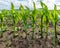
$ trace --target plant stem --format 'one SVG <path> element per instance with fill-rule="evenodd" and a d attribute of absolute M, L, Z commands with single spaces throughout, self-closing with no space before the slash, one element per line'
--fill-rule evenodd
<path fill-rule="evenodd" d="M 57 40 L 57 34 L 56 25 L 56 21 L 55 23 L 55 28 L 54 26 L 55 32 L 55 46 L 56 48 Z"/>
<path fill-rule="evenodd" d="M 24 24 L 26 36 L 26 48 L 28 48 L 28 40 L 27 31 L 26 24 L 27 26 L 26 21 Z"/>
<path fill-rule="evenodd" d="M 47 20 L 49 20 L 47 15 L 46 17 L 46 38 L 47 40 L 48 33 L 48 29 L 49 21 Z"/>
<path fill-rule="evenodd" d="M 27 29 L 25 27 L 26 38 L 27 39 L 28 38 L 27 35 Z"/>
<path fill-rule="evenodd" d="M 32 26 L 32 40 L 34 37 L 34 23 Z"/>
<path fill-rule="evenodd" d="M 15 29 L 15 25 L 14 28 L 14 35 L 16 33 Z"/>
<path fill-rule="evenodd" d="M 15 21 L 13 21 L 14 23 L 13 22 L 14 26 L 13 28 L 14 32 L 14 36 L 16 32 L 16 26 Z"/>
<path fill-rule="evenodd" d="M 47 40 L 48 32 L 48 26 L 46 26 L 46 38 Z"/>
<path fill-rule="evenodd" d="M 44 17 L 41 17 L 41 35 L 40 33 L 42 39 L 43 37 L 43 21 L 42 23 L 43 19 L 42 18 Z"/>
<path fill-rule="evenodd" d="M 3 22 L 1 20 L 1 28 L 0 35 L 2 38 L 3 32 Z"/>

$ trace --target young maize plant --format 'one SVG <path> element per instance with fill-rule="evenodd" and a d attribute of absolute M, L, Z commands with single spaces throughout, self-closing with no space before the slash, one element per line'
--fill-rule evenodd
<path fill-rule="evenodd" d="M 9 16 L 8 14 L 8 10 L 2 10 L 4 17 L 5 21 L 4 19 L 4 23 L 5 25 L 3 30 L 5 30 L 3 31 L 7 30 L 8 27 L 7 22 L 8 24 L 8 20 L 7 20 Z"/>
<path fill-rule="evenodd" d="M 57 8 L 55 4 L 54 7 L 54 24 L 55 36 L 55 47 L 57 43 L 57 28 L 56 30 L 57 26 L 58 19 Z"/>
<path fill-rule="evenodd" d="M 34 9 L 31 14 L 31 18 L 32 24 L 32 40 L 34 38 L 34 34 L 35 24 L 37 13 L 35 2 L 33 2 L 34 8 Z"/>
<path fill-rule="evenodd" d="M 44 44 L 43 48 L 44 47 L 45 47 L 47 39 L 48 34 L 48 30 L 49 20 L 49 14 L 48 7 L 42 2 L 41 1 L 42 11 L 43 12 L 41 18 L 42 22 L 41 20 L 41 27 L 40 25 L 41 29 L 41 38 L 43 38 L 43 29 L 42 31 L 43 27 L 43 23 L 47 25 L 44 27 L 46 27 L 46 31 L 44 32 L 46 32 L 46 36 Z"/>
<path fill-rule="evenodd" d="M 28 13 L 21 4 L 20 7 L 21 8 L 19 8 L 21 12 L 20 13 L 22 20 L 24 24 L 25 34 L 26 32 L 26 39 L 27 37 L 27 32 L 28 24 L 27 23 Z"/>
<path fill-rule="evenodd" d="M 48 31 L 49 21 L 49 13 L 47 5 L 45 8 L 45 12 L 46 24 L 46 40 L 48 35 Z"/>
<path fill-rule="evenodd" d="M 41 24 L 40 26 L 39 24 L 39 28 L 41 28 L 41 33 L 40 34 L 42 39 L 43 37 L 43 23 L 44 11 L 43 6 L 43 2 L 40 2 L 42 7 L 41 11 L 40 12 Z"/>
<path fill-rule="evenodd" d="M 0 14 L 0 37 L 2 37 L 3 33 L 3 28 L 4 16 L 2 12 Z"/>
<path fill-rule="evenodd" d="M 48 15 L 49 13 L 48 12 L 48 8 L 43 2 L 39 2 L 41 3 L 41 6 L 42 8 L 40 12 L 41 16 L 40 15 L 41 21 L 41 26 L 40 24 L 41 31 L 41 35 L 40 33 L 42 39 L 43 37 L 43 26 L 44 28 L 43 23 L 46 22 L 46 32 L 48 32 L 48 23 L 49 23 L 48 19 L 49 21 L 48 17 L 49 19 Z"/>
<path fill-rule="evenodd" d="M 27 42 L 26 46 L 27 44 L 26 48 L 28 48 L 28 40 L 27 31 L 28 27 L 27 20 L 29 14 L 29 10 L 25 10 L 23 6 L 21 4 L 19 10 L 20 8 L 20 14 L 23 22 L 26 35 L 25 39 L 26 37 L 26 44 Z"/>
<path fill-rule="evenodd" d="M 47 6 L 44 7 L 45 15 L 44 13 L 45 19 L 44 18 L 45 22 L 45 26 L 46 30 L 45 31 L 46 35 L 45 39 L 44 48 L 47 44 L 46 43 L 48 37 L 48 33 L 49 21 L 49 11 Z"/>
<path fill-rule="evenodd" d="M 19 13 L 18 12 L 14 10 L 14 6 L 12 2 L 11 5 L 11 15 L 13 22 L 14 27 L 13 28 L 14 32 L 14 36 L 17 30 L 17 27 L 16 26 L 19 20 L 21 19 Z"/>
<path fill-rule="evenodd" d="M 55 4 L 54 6 L 54 11 L 53 16 L 50 16 L 50 18 L 54 26 L 55 35 L 54 39 L 55 37 L 54 41 L 55 40 L 54 46 L 56 47 L 57 41 L 57 25 L 58 19 L 57 8 Z"/>

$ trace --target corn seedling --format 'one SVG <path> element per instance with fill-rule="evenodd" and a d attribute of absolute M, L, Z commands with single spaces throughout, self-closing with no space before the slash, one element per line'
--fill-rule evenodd
<path fill-rule="evenodd" d="M 28 26 L 27 22 L 28 14 L 27 12 L 22 5 L 20 5 L 20 9 L 21 13 L 20 11 L 21 16 L 24 26 L 26 34 L 26 39 L 27 37 L 27 30 Z"/>
<path fill-rule="evenodd" d="M 3 34 L 3 28 L 4 16 L 2 12 L 0 14 L 0 34 L 1 38 Z"/>
<path fill-rule="evenodd" d="M 42 39 L 43 37 L 43 18 L 44 14 L 43 10 L 44 12 L 43 7 L 43 2 L 40 2 L 42 7 L 41 12 L 40 16 L 41 15 L 40 19 L 41 17 L 41 25 L 39 25 L 41 29 L 41 35 L 40 33 Z"/>
<path fill-rule="evenodd" d="M 47 6 L 45 7 L 45 11 L 46 23 L 46 40 L 48 35 L 48 33 L 47 35 L 48 31 L 49 21 L 49 12 Z"/>
<path fill-rule="evenodd" d="M 56 5 L 54 5 L 54 24 L 55 36 L 55 45 L 56 47 L 57 39 L 57 28 L 56 30 L 57 27 L 58 17 Z"/>
<path fill-rule="evenodd" d="M 14 10 L 14 6 L 12 2 L 11 4 L 11 10 L 12 16 L 10 17 L 12 17 L 14 28 L 13 26 L 14 32 L 15 35 L 17 29 L 16 26 L 19 20 L 21 19 L 19 13 Z"/>
<path fill-rule="evenodd" d="M 50 17 L 51 20 L 54 26 L 55 35 L 54 39 L 55 37 L 54 41 L 55 39 L 55 43 L 54 44 L 56 48 L 57 40 L 57 28 L 56 30 L 57 26 L 58 19 L 57 8 L 55 4 L 54 6 L 54 12 Z M 53 15 L 53 16 L 52 17 L 52 15 Z"/>
<path fill-rule="evenodd" d="M 34 9 L 31 14 L 31 18 L 32 24 L 32 40 L 34 38 L 34 34 L 35 24 L 37 14 L 36 10 L 37 12 L 35 2 L 33 2 Z"/>
<path fill-rule="evenodd" d="M 26 41 L 27 45 L 26 48 L 28 48 L 28 42 L 27 31 L 28 27 L 27 20 L 29 12 L 28 8 L 26 11 L 22 5 L 20 5 L 20 8 L 19 8 L 21 12 L 20 13 L 24 26 L 25 31 L 26 35 Z"/>
<path fill-rule="evenodd" d="M 41 27 L 40 25 L 41 29 L 41 38 L 43 38 L 43 23 L 46 24 L 45 28 L 46 26 L 46 30 L 45 33 L 46 31 L 46 36 L 45 43 L 44 45 L 46 45 L 46 42 L 48 34 L 47 33 L 48 33 L 48 29 L 49 21 L 49 13 L 48 8 L 42 1 L 41 3 L 42 8 L 42 12 L 41 15 L 42 13 L 41 18 Z M 46 23 L 44 23 L 44 22 L 45 22 Z M 43 46 L 43 47 L 44 47 L 44 46 Z"/>
<path fill-rule="evenodd" d="M 2 10 L 4 17 L 4 23 L 5 25 L 3 30 L 6 31 L 8 27 L 7 25 L 8 21 L 7 18 L 8 20 L 9 15 L 7 15 L 9 11 L 5 10 Z"/>
<path fill-rule="evenodd" d="M 48 14 L 48 9 L 46 5 L 42 2 L 40 2 L 41 4 L 42 9 L 41 9 L 40 13 L 41 17 L 40 15 L 41 21 L 41 26 L 40 24 L 41 31 L 41 35 L 40 33 L 42 39 L 43 37 L 43 26 L 44 28 L 43 24 L 46 20 L 46 24 L 47 26 Z M 47 32 L 47 31 L 46 30 L 46 32 Z"/>

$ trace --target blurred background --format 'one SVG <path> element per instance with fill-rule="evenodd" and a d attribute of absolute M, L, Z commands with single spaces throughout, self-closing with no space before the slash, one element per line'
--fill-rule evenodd
<path fill-rule="evenodd" d="M 27 6 L 31 9 L 33 9 L 33 5 L 32 2 L 35 2 L 37 7 L 37 8 L 41 8 L 40 3 L 40 1 L 42 1 L 47 5 L 50 10 L 52 10 L 54 8 L 54 4 L 56 4 L 58 9 L 60 9 L 60 0 L 0 0 L 0 10 L 3 9 L 10 9 L 11 5 L 11 3 L 12 1 L 15 7 L 15 9 L 18 9 L 21 3 L 24 7 Z"/>

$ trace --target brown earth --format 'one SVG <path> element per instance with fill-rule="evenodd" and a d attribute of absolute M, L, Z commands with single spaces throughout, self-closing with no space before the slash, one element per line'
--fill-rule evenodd
<path fill-rule="evenodd" d="M 26 36 L 23 24 L 21 23 L 19 23 L 18 26 L 19 27 L 21 28 L 16 31 L 16 33 L 15 37 L 13 31 L 14 33 L 12 24 L 10 24 L 8 28 L 6 28 L 8 29 L 4 31 L 3 36 L 4 37 L 0 38 L 0 48 L 55 48 L 53 44 L 54 33 L 54 29 L 52 24 L 49 25 L 49 27 L 48 38 L 47 39 L 45 38 L 46 34 L 45 32 L 45 28 L 43 29 L 44 35 L 43 33 L 44 37 L 41 39 L 39 34 L 40 32 L 39 26 L 36 24 L 34 36 L 34 39 L 30 39 L 32 38 L 32 28 L 30 26 L 27 30 L 27 39 Z M 60 26 L 60 23 L 57 24 L 57 28 L 58 36 L 57 34 L 58 39 L 57 43 L 56 48 L 60 48 L 60 28 L 59 30 Z M 31 24 L 30 23 L 30 25 L 31 25 Z"/>

